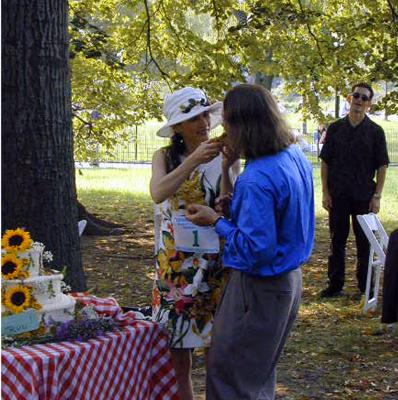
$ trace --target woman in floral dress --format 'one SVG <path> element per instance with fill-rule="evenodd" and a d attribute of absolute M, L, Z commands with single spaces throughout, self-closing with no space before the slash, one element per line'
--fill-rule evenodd
<path fill-rule="evenodd" d="M 171 145 L 159 150 L 154 154 L 152 166 L 152 177 L 150 187 L 151 195 L 155 203 L 155 231 L 156 277 L 153 293 L 153 320 L 167 324 L 173 363 L 176 370 L 180 399 L 193 399 L 191 376 L 191 351 L 195 348 L 207 348 L 210 344 L 211 331 L 214 313 L 224 285 L 226 277 L 220 261 L 220 243 L 217 235 L 212 227 L 203 229 L 191 224 L 185 217 L 185 207 L 191 203 L 205 204 L 214 208 L 215 201 L 218 196 L 232 191 L 232 182 L 239 169 L 239 163 L 221 155 L 222 142 L 209 140 L 209 132 L 221 122 L 222 102 L 210 105 L 203 91 L 186 87 L 166 97 L 164 107 L 167 123 L 159 130 L 158 135 L 171 138 Z"/>

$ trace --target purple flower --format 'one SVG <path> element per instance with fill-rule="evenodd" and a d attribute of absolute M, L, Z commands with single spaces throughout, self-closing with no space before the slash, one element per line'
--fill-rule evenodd
<path fill-rule="evenodd" d="M 56 322 L 55 337 L 59 340 L 63 340 L 74 339 L 80 341 L 88 340 L 95 337 L 104 335 L 106 331 L 112 330 L 116 328 L 117 326 L 113 320 L 109 318 L 99 318 L 93 319 L 81 318 L 76 319 L 64 322 Z"/>
<path fill-rule="evenodd" d="M 99 111 L 97 110 L 95 110 L 91 112 L 91 115 L 92 119 L 97 120 L 101 117 L 101 115 Z"/>

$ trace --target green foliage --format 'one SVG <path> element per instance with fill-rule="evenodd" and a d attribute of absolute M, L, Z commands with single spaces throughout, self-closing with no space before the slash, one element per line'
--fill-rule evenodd
<path fill-rule="evenodd" d="M 129 128 L 150 118 L 160 119 L 162 99 L 166 92 L 187 85 L 203 87 L 212 99 L 221 98 L 234 81 L 244 81 L 246 75 L 280 76 L 287 82 L 285 89 L 287 93 L 297 93 L 303 98 L 301 109 L 303 116 L 325 121 L 327 117 L 321 109 L 321 100 L 338 94 L 345 95 L 349 92 L 351 84 L 358 81 L 397 81 L 398 72 L 397 21 L 398 8 L 392 0 L 364 0 L 360 2 L 349 0 L 279 0 L 259 1 L 219 0 L 145 0 L 141 1 L 113 0 L 71 0 L 71 53 L 74 121 L 76 152 L 79 157 L 90 155 L 95 149 L 95 144 L 99 143 L 110 149 L 117 143 L 129 140 Z M 379 106 L 391 114 L 398 110 L 398 90 L 394 88 L 380 100 Z"/>
<path fill-rule="evenodd" d="M 120 27 L 132 21 L 133 15 L 128 15 L 125 11 L 122 2 L 110 1 L 95 2 L 85 1 L 71 1 L 71 59 L 73 98 L 73 106 L 76 158 L 94 159 L 97 143 L 111 150 L 115 144 L 130 140 L 131 134 L 129 128 L 136 124 L 140 124 L 151 116 L 160 117 L 161 111 L 160 106 L 162 93 L 158 84 L 150 79 L 150 75 L 144 71 L 140 71 L 132 64 L 132 60 L 125 55 L 126 42 L 129 38 L 124 38 Z"/>
<path fill-rule="evenodd" d="M 330 97 L 336 93 L 346 95 L 354 82 L 363 81 L 395 81 L 398 75 L 397 16 L 389 2 L 375 1 L 355 2 L 343 0 L 306 1 L 302 0 L 297 2 L 285 1 L 253 2 L 247 17 L 247 23 L 241 30 L 241 42 L 247 43 L 246 49 L 250 52 L 255 52 L 264 47 L 260 43 L 266 43 L 268 48 L 272 49 L 272 63 L 265 63 L 263 72 L 281 76 L 287 81 L 286 91 L 300 94 L 303 98 L 302 111 L 305 117 L 310 115 L 323 121 L 326 117 L 320 109 L 320 98 Z M 389 94 L 389 101 L 383 101 L 383 108 L 388 108 L 393 112 L 396 91 Z M 256 69 L 261 71 L 259 65 L 254 65 Z M 261 63 L 261 56 L 256 59 Z"/>

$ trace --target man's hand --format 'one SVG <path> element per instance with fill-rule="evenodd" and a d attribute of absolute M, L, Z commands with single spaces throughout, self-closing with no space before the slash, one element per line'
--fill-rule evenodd
<path fill-rule="evenodd" d="M 378 198 L 372 197 L 372 198 L 369 204 L 369 212 L 372 212 L 376 214 L 379 212 L 380 208 L 380 198 Z"/>
<path fill-rule="evenodd" d="M 228 170 L 239 158 L 239 153 L 232 151 L 229 147 L 224 145 L 222 149 L 222 166 L 223 170 Z"/>
<path fill-rule="evenodd" d="M 332 207 L 332 199 L 329 193 L 327 192 L 323 192 L 322 197 L 322 205 L 325 210 L 330 211 Z"/>
<path fill-rule="evenodd" d="M 213 225 L 219 216 L 211 207 L 196 204 L 192 204 L 187 206 L 186 213 L 186 218 L 196 225 L 202 226 L 206 226 Z"/>
<path fill-rule="evenodd" d="M 216 212 L 223 214 L 221 215 L 229 216 L 230 210 L 230 204 L 232 197 L 232 193 L 228 193 L 227 195 L 222 195 L 216 198 L 215 201 L 215 208 Z"/>

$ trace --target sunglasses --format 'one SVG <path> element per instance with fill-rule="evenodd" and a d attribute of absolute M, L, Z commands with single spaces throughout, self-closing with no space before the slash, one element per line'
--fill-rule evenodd
<path fill-rule="evenodd" d="M 362 94 L 361 94 L 357 92 L 354 92 L 352 95 L 352 96 L 354 99 L 358 99 L 360 98 L 365 102 L 369 101 L 370 99 L 371 98 L 366 95 Z"/>
<path fill-rule="evenodd" d="M 203 98 L 198 100 L 190 98 L 188 101 L 188 105 L 184 104 L 185 105 L 180 105 L 180 109 L 182 113 L 188 113 L 198 104 L 204 107 L 208 106 L 210 105 L 207 99 Z"/>

